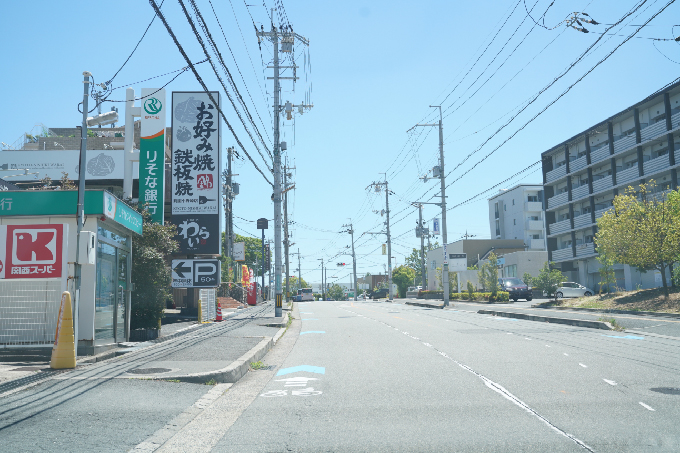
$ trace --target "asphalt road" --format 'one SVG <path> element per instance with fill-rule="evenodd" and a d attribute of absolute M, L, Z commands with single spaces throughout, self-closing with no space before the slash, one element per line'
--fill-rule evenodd
<path fill-rule="evenodd" d="M 357 302 L 315 302 L 301 305 L 302 333 L 277 373 L 218 442 L 213 451 L 265 452 L 274 451 L 467 451 L 472 452 L 545 451 L 652 452 L 680 450 L 680 394 L 672 394 L 680 385 L 680 357 L 677 340 L 657 338 L 630 339 L 616 333 L 479 315 L 467 311 L 435 310 L 387 303 Z"/>
<path fill-rule="evenodd" d="M 680 452 L 680 340 L 597 330 L 480 315 L 471 307 L 437 310 L 385 302 L 322 302 L 298 303 L 293 324 L 262 362 L 272 367 L 249 373 L 231 388 L 166 382 L 101 379 L 94 368 L 77 379 L 54 380 L 0 399 L 0 451 L 92 451 L 339 452 L 408 452 L 412 451 L 501 452 L 527 451 L 540 452 Z M 115 363 L 100 367 L 110 376 L 116 372 Z"/>

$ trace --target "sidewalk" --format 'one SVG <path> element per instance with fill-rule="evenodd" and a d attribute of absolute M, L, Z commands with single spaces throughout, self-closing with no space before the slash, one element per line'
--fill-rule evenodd
<path fill-rule="evenodd" d="M 518 313 L 535 316 L 557 318 L 561 320 L 573 320 L 575 325 L 579 325 L 576 321 L 581 320 L 590 322 L 614 319 L 618 325 L 624 328 L 626 332 L 641 335 L 647 335 L 676 338 L 680 338 L 680 319 L 673 315 L 665 316 L 661 314 L 642 314 L 634 312 L 614 313 L 603 311 L 594 311 L 572 310 L 567 308 L 535 307 L 534 302 L 524 303 L 513 303 L 493 304 L 464 301 L 450 301 L 456 306 L 451 309 L 475 312 L 482 310 L 492 310 L 497 312 Z M 399 299 L 399 303 L 421 306 L 436 309 L 441 309 L 442 302 L 438 300 L 406 299 Z"/>
<path fill-rule="evenodd" d="M 0 354 L 0 395 L 8 391 L 52 377 L 59 379 L 78 379 L 84 372 L 89 378 L 162 379 L 204 383 L 209 382 L 234 382 L 245 373 L 251 360 L 256 361 L 273 346 L 275 337 L 282 334 L 285 329 L 288 311 L 284 309 L 284 318 L 274 318 L 274 303 L 267 303 L 233 312 L 222 322 L 203 324 L 192 322 L 182 328 L 162 331 L 164 335 L 156 340 L 138 343 L 126 343 L 127 347 L 115 349 L 106 354 L 106 360 L 97 361 L 91 357 L 79 357 L 76 370 L 55 371 L 48 368 L 52 348 L 39 348 L 19 351 L 22 355 L 21 360 L 11 361 L 11 353 L 17 354 L 17 350 L 0 350 L 5 353 L 6 361 Z"/>

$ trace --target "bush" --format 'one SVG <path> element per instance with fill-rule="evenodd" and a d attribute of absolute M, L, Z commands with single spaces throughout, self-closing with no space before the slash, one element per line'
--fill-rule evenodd
<path fill-rule="evenodd" d="M 422 298 L 427 299 L 443 299 L 443 291 L 426 290 L 424 291 L 420 291 L 419 296 L 420 299 L 422 295 Z"/>
<path fill-rule="evenodd" d="M 474 292 L 474 288 L 471 282 L 469 280 L 467 283 L 467 290 L 469 299 L 467 300 L 474 300 L 474 295 L 473 297 Z"/>
<path fill-rule="evenodd" d="M 313 296 L 315 301 L 321 300 L 322 294 L 318 293 L 314 293 Z"/>
<path fill-rule="evenodd" d="M 492 292 L 455 293 L 452 295 L 452 299 L 463 300 L 476 300 L 492 302 L 505 302 L 509 301 L 509 293 L 504 291 L 498 291 L 495 297 Z"/>

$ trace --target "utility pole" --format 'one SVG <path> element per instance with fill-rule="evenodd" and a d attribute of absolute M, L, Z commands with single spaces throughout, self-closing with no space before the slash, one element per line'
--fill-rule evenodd
<path fill-rule="evenodd" d="M 301 265 L 299 247 L 297 252 L 298 258 L 298 274 L 299 272 L 298 279 L 298 283 L 300 287 L 301 290 L 302 286 L 301 269 Z"/>
<path fill-rule="evenodd" d="M 226 255 L 230 260 L 230 264 L 234 267 L 232 260 L 233 258 L 233 219 L 232 204 L 235 194 L 232 183 L 232 168 L 231 166 L 233 147 L 227 147 L 227 170 L 223 174 L 225 182 L 223 187 L 225 216 L 225 243 Z M 235 278 L 231 274 L 229 278 Z"/>
<path fill-rule="evenodd" d="M 425 260 L 424 241 L 424 228 L 422 216 L 423 206 L 422 204 L 419 204 L 419 222 L 421 245 L 421 265 L 422 287 L 425 291 L 427 289 L 426 276 Z"/>
<path fill-rule="evenodd" d="M 375 182 L 371 184 L 375 189 L 376 192 L 379 192 L 384 185 L 386 197 L 386 223 L 385 221 L 386 229 L 387 242 L 388 262 L 388 280 L 389 300 L 393 301 L 392 281 L 391 242 L 389 214 L 390 214 L 389 205 L 389 192 L 388 183 L 386 179 L 386 173 L 382 173 L 385 175 L 385 180 L 382 182 Z"/>
<path fill-rule="evenodd" d="M 288 173 L 288 170 L 296 168 L 294 167 L 288 167 L 286 162 L 283 173 L 284 181 L 284 188 L 283 192 L 284 197 L 283 201 L 284 219 L 284 247 L 286 283 L 286 298 L 287 302 L 290 302 L 290 295 L 289 276 L 290 272 L 289 263 L 289 248 L 291 244 L 290 242 L 288 230 L 288 214 L 287 203 L 288 191 L 294 187 L 294 185 L 289 188 L 288 185 L 288 177 L 292 177 L 292 173 Z"/>
<path fill-rule="evenodd" d="M 322 299 L 323 300 L 325 300 L 325 295 L 324 276 L 324 259 L 322 258 L 320 259 L 316 259 L 322 261 L 321 265 L 322 265 L 321 285 Z"/>
<path fill-rule="evenodd" d="M 271 12 L 271 29 L 268 33 L 264 31 L 264 25 L 259 32 L 256 28 L 256 34 L 258 38 L 258 44 L 264 38 L 270 40 L 273 45 L 274 95 L 274 200 L 274 214 L 275 230 L 274 234 L 275 264 L 275 317 L 282 317 L 282 281 L 281 274 L 282 270 L 281 249 L 281 204 L 282 200 L 281 193 L 281 149 L 279 123 L 281 111 L 280 100 L 280 79 L 289 79 L 296 80 L 297 76 L 280 78 L 279 53 L 279 41 L 283 52 L 292 52 L 295 37 L 304 44 L 309 46 L 309 41 L 305 38 L 292 31 L 291 27 L 285 26 L 278 28 L 273 24 L 274 12 L 272 7 Z"/>
<path fill-rule="evenodd" d="M 75 354 L 77 355 L 79 314 L 80 292 L 82 280 L 82 264 L 78 262 L 80 243 L 80 234 L 84 226 L 85 219 L 84 210 L 86 171 L 87 129 L 88 101 L 88 94 L 90 87 L 90 78 L 92 74 L 84 70 L 83 93 L 81 136 L 79 167 L 79 180 L 78 184 L 76 217 L 77 222 L 76 237 L 76 257 L 74 269 L 75 285 L 75 305 L 73 309 Z"/>
<path fill-rule="evenodd" d="M 358 290 L 357 285 L 356 262 L 355 248 L 354 247 L 353 225 L 350 218 L 350 224 L 343 225 L 343 227 L 348 227 L 347 232 L 351 234 L 352 247 L 353 269 L 353 274 L 354 296 L 354 301 L 357 301 L 357 294 Z"/>
<path fill-rule="evenodd" d="M 449 306 L 449 282 L 448 267 L 447 236 L 446 211 L 446 196 L 445 191 L 446 187 L 445 180 L 444 152 L 443 143 L 443 124 L 441 106 L 431 106 L 430 107 L 439 109 L 439 122 L 432 124 L 417 124 L 408 131 L 416 127 L 425 126 L 438 126 L 439 130 L 439 151 L 440 157 L 439 166 L 433 169 L 433 176 L 440 178 L 440 191 L 441 201 L 442 219 L 443 263 L 442 273 L 443 293 L 443 306 Z"/>

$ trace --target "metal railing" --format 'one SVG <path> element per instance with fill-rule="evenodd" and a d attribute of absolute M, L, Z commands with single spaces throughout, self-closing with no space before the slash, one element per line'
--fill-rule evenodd
<path fill-rule="evenodd" d="M 573 255 L 571 246 L 568 247 L 563 249 L 556 250 L 552 252 L 552 257 L 553 261 L 558 261 L 565 260 L 573 258 Z"/>
<path fill-rule="evenodd" d="M 591 151 L 591 163 L 595 163 L 604 160 L 610 156 L 609 149 L 608 145 L 595 151 Z"/>
<path fill-rule="evenodd" d="M 583 168 L 587 166 L 587 160 L 585 155 L 581 157 L 574 160 L 570 162 L 570 172 L 574 173 L 573 172 Z"/>
<path fill-rule="evenodd" d="M 622 184 L 639 178 L 639 170 L 637 164 L 632 167 L 621 171 L 617 173 L 617 184 Z"/>
<path fill-rule="evenodd" d="M 589 213 L 586 213 L 574 218 L 574 227 L 577 228 L 592 224 L 591 223 L 591 214 Z"/>
<path fill-rule="evenodd" d="M 641 139 L 643 142 L 654 138 L 666 132 L 666 123 L 664 119 L 651 125 L 641 130 Z"/>
<path fill-rule="evenodd" d="M 562 177 L 566 176 L 566 165 L 563 165 L 559 167 L 546 173 L 546 180 L 547 182 L 551 182 L 556 180 Z"/>
<path fill-rule="evenodd" d="M 568 219 L 560 221 L 550 224 L 549 229 L 551 235 L 554 234 L 559 233 L 570 230 L 571 228 L 571 221 Z"/>
<path fill-rule="evenodd" d="M 588 184 L 584 184 L 574 189 L 572 189 L 572 200 L 576 200 L 585 197 L 589 195 L 589 188 Z"/>
<path fill-rule="evenodd" d="M 564 204 L 568 202 L 568 195 L 567 191 L 562 193 L 554 196 L 548 199 L 548 207 L 551 208 Z"/>
<path fill-rule="evenodd" d="M 592 243 L 585 243 L 587 244 L 583 244 L 577 245 L 576 250 L 576 256 L 578 257 L 580 256 L 591 255 L 595 253 L 594 244 Z"/>
<path fill-rule="evenodd" d="M 618 140 L 614 142 L 614 148 L 615 154 L 625 150 L 635 146 L 636 142 L 635 136 L 636 135 L 632 134 L 625 137 L 623 137 Z"/>
<path fill-rule="evenodd" d="M 608 189 L 612 187 L 613 187 L 612 177 L 613 176 L 609 175 L 597 180 L 593 181 L 593 193 L 597 193 Z"/>
<path fill-rule="evenodd" d="M 666 155 L 659 156 L 654 159 L 649 160 L 643 163 L 643 168 L 645 176 L 646 175 L 652 174 L 665 169 L 669 167 L 669 157 L 666 153 Z"/>

